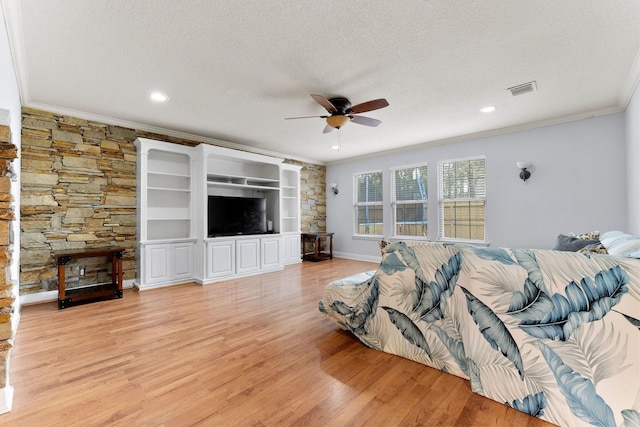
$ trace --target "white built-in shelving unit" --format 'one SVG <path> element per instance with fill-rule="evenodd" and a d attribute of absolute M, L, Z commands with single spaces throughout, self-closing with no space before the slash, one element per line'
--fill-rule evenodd
<path fill-rule="evenodd" d="M 193 148 L 138 138 L 135 143 L 138 150 L 137 174 L 138 180 L 137 193 L 138 207 L 137 211 L 138 227 L 137 277 L 136 282 L 146 287 L 154 287 L 181 282 L 193 278 L 195 264 L 194 260 L 195 242 L 194 202 L 193 197 L 195 187 L 193 179 L 194 161 Z"/>
<path fill-rule="evenodd" d="M 283 159 L 204 144 L 192 147 L 140 138 L 135 141 L 138 151 L 138 251 L 136 287 L 142 289 L 192 281 L 203 284 L 219 280 L 280 269 L 285 265 L 300 262 L 300 166 L 283 163 Z M 269 234 L 217 237 L 207 237 L 207 198 L 211 195 L 241 197 L 257 197 L 266 199 Z"/>
<path fill-rule="evenodd" d="M 283 164 L 281 171 L 281 200 L 280 215 L 282 223 L 282 227 L 281 231 L 285 233 L 300 233 L 300 167 L 295 165 Z"/>
<path fill-rule="evenodd" d="M 300 207 L 301 203 L 300 198 L 300 166 L 289 164 L 282 164 L 280 172 L 280 186 L 281 190 L 280 207 L 280 212 L 281 232 L 283 236 L 284 246 L 283 250 L 285 262 L 293 262 L 300 257 L 301 248 L 300 237 Z"/>

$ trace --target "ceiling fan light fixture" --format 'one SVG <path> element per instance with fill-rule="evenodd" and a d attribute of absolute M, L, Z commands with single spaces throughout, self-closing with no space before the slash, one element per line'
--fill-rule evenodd
<path fill-rule="evenodd" d="M 326 119 L 327 124 L 334 128 L 339 129 L 351 119 L 348 116 L 344 115 L 332 115 Z"/>
<path fill-rule="evenodd" d="M 323 134 L 329 133 L 336 129 L 340 130 L 347 122 L 353 122 L 360 125 L 375 127 L 379 125 L 382 121 L 375 119 L 359 115 L 360 113 L 377 110 L 389 106 L 388 100 L 381 98 L 372 100 L 352 106 L 351 102 L 347 98 L 341 97 L 336 97 L 328 99 L 321 95 L 317 94 L 311 94 L 311 97 L 319 104 L 325 108 L 329 115 L 293 117 L 284 118 L 285 120 L 311 118 L 315 117 L 325 119 L 327 123 L 323 130 Z"/>

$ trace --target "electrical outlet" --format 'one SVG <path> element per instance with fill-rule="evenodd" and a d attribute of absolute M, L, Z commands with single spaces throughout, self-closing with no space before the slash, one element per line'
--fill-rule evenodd
<path fill-rule="evenodd" d="M 86 272 L 86 270 L 85 266 L 80 266 L 79 269 L 79 275 L 80 277 L 84 277 Z"/>

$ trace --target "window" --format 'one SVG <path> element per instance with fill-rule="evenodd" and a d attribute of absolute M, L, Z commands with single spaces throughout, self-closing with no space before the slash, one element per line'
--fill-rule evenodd
<path fill-rule="evenodd" d="M 416 236 L 427 237 L 427 165 L 396 169 L 391 170 L 391 181 L 394 233 L 395 236 Z"/>
<path fill-rule="evenodd" d="M 485 201 L 486 195 L 485 156 L 467 159 L 444 161 L 438 163 L 439 229 L 439 238 L 446 240 L 486 241 L 486 232 Z"/>
<path fill-rule="evenodd" d="M 376 235 L 380 236 L 383 234 L 382 175 L 381 171 L 374 172 L 354 174 L 354 186 L 355 234 L 360 235 Z"/>

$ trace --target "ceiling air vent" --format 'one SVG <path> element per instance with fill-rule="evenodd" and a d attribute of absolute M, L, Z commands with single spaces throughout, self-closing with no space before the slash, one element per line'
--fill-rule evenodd
<path fill-rule="evenodd" d="M 536 91 L 537 90 L 535 81 L 531 81 L 531 82 L 526 83 L 515 86 L 508 88 L 508 90 L 513 94 L 511 95 L 516 96 Z"/>

